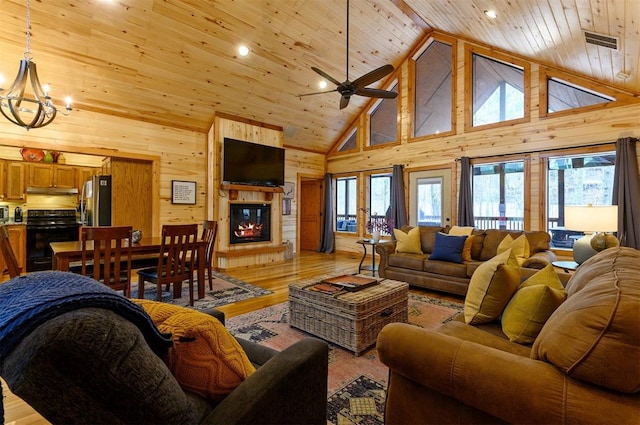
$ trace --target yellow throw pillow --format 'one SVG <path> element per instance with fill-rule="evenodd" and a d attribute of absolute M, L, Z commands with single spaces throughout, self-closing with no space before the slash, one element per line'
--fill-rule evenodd
<path fill-rule="evenodd" d="M 519 284 L 519 266 L 510 248 L 480 265 L 472 275 L 464 304 L 464 317 L 467 324 L 478 324 L 490 322 L 497 319 L 510 299 L 517 289 Z"/>
<path fill-rule="evenodd" d="M 452 226 L 448 233 L 449 235 L 454 236 L 469 236 L 473 233 L 474 227 L 468 226 L 464 227 L 458 226 Z"/>
<path fill-rule="evenodd" d="M 469 235 L 465 241 L 463 248 L 462 257 L 463 261 L 472 261 L 471 252 L 472 245 L 473 243 L 474 235 Z"/>
<path fill-rule="evenodd" d="M 547 320 L 566 298 L 566 292 L 552 265 L 549 264 L 522 283 L 503 311 L 501 319 L 503 331 L 511 341 L 523 344 L 533 343 Z"/>
<path fill-rule="evenodd" d="M 497 249 L 497 254 L 500 254 L 508 249 L 512 249 L 517 260 L 519 265 L 522 265 L 526 259 L 530 257 L 530 246 L 527 237 L 523 234 L 514 240 L 511 235 L 508 234 L 500 243 Z"/>
<path fill-rule="evenodd" d="M 131 299 L 144 308 L 161 332 L 172 334 L 174 344 L 164 361 L 181 386 L 185 389 L 200 395 L 214 402 L 220 401 L 256 370 L 237 341 L 217 319 L 207 314 L 188 308 L 149 300 Z"/>
<path fill-rule="evenodd" d="M 413 227 L 407 234 L 401 230 L 394 228 L 394 235 L 397 241 L 396 246 L 396 252 L 401 253 L 413 253 L 422 254 L 421 245 L 420 235 L 420 231 L 419 227 Z"/>

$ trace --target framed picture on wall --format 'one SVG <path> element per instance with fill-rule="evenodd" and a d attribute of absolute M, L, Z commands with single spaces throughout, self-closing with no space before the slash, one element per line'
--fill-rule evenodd
<path fill-rule="evenodd" d="M 282 200 L 282 214 L 285 215 L 291 215 L 291 199 L 287 198 L 286 198 Z"/>
<path fill-rule="evenodd" d="M 196 204 L 196 181 L 186 181 L 172 180 L 172 204 L 187 204 L 191 205 Z"/>
<path fill-rule="evenodd" d="M 293 199 L 295 196 L 295 183 L 291 182 L 285 182 L 283 189 L 284 189 L 283 196 L 284 199 Z"/>

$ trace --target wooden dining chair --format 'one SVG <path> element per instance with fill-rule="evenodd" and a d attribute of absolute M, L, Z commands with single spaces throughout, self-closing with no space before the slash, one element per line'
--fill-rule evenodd
<path fill-rule="evenodd" d="M 12 278 L 21 275 L 21 269 L 16 258 L 10 243 L 8 231 L 5 225 L 2 224 L 0 232 L 0 252 L 4 259 L 6 266 L 6 270 L 1 270 L 2 274 L 8 273 L 10 278 Z"/>
<path fill-rule="evenodd" d="M 162 287 L 165 285 L 169 286 L 173 284 L 173 299 L 181 297 L 183 281 L 189 280 L 189 303 L 193 306 L 194 296 L 194 280 L 193 276 L 195 259 L 198 228 L 198 224 L 188 224 L 184 225 L 162 225 L 162 239 L 159 258 L 157 267 L 138 270 L 138 298 L 144 298 L 144 282 L 151 282 L 157 285 L 157 300 L 162 302 Z"/>
<path fill-rule="evenodd" d="M 208 280 L 210 290 L 213 290 L 212 266 L 214 249 L 215 241 L 217 235 L 218 225 L 217 221 L 205 220 L 203 224 L 203 230 L 201 239 L 206 242 L 205 255 L 204 262 L 205 260 L 205 266 L 207 270 Z"/>
<path fill-rule="evenodd" d="M 132 226 L 112 226 L 86 227 L 82 226 L 81 231 L 81 245 L 82 249 L 81 268 L 81 274 L 92 278 L 103 283 L 116 291 L 122 290 L 126 297 L 130 297 L 131 283 L 131 248 Z M 92 242 L 91 247 L 88 242 Z"/>

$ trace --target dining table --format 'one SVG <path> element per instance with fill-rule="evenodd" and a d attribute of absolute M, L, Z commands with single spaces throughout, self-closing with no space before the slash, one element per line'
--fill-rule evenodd
<path fill-rule="evenodd" d="M 65 241 L 63 242 L 50 242 L 50 246 L 53 253 L 53 269 L 59 271 L 69 271 L 71 263 L 82 261 L 82 245 L 81 241 Z M 132 260 L 139 256 L 159 255 L 163 239 L 160 235 L 156 237 L 146 237 L 141 239 L 137 242 L 133 242 L 131 246 L 131 252 Z M 205 262 L 200 260 L 205 258 L 206 241 L 199 240 L 196 242 L 197 273 L 198 300 L 203 298 L 205 289 Z M 93 241 L 87 241 L 87 250 L 93 250 Z"/>

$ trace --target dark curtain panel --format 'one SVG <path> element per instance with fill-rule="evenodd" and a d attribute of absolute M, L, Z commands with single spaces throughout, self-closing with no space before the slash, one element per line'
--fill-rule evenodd
<path fill-rule="evenodd" d="M 333 208 L 332 174 L 327 173 L 325 176 L 324 187 L 324 203 L 322 224 L 320 245 L 317 252 L 333 253 L 334 249 L 333 214 L 332 216 Z"/>
<path fill-rule="evenodd" d="M 616 141 L 616 160 L 614 176 L 613 199 L 613 204 L 618 205 L 618 237 L 621 245 L 631 247 L 636 249 L 640 249 L 640 216 L 638 213 L 640 210 L 640 180 L 638 172 L 638 165 L 636 151 L 636 145 L 637 139 L 631 138 L 621 138 Z"/>
<path fill-rule="evenodd" d="M 407 224 L 407 216 L 405 200 L 404 186 L 403 165 L 394 165 L 391 182 L 391 201 L 388 215 L 387 216 L 387 222 L 392 238 L 394 238 L 394 236 L 392 228 L 400 228 Z"/>
<path fill-rule="evenodd" d="M 467 157 L 463 157 L 460 159 L 461 167 L 461 171 L 459 195 L 458 211 L 457 226 L 474 226 L 473 206 L 472 187 L 472 180 L 470 159 Z"/>

